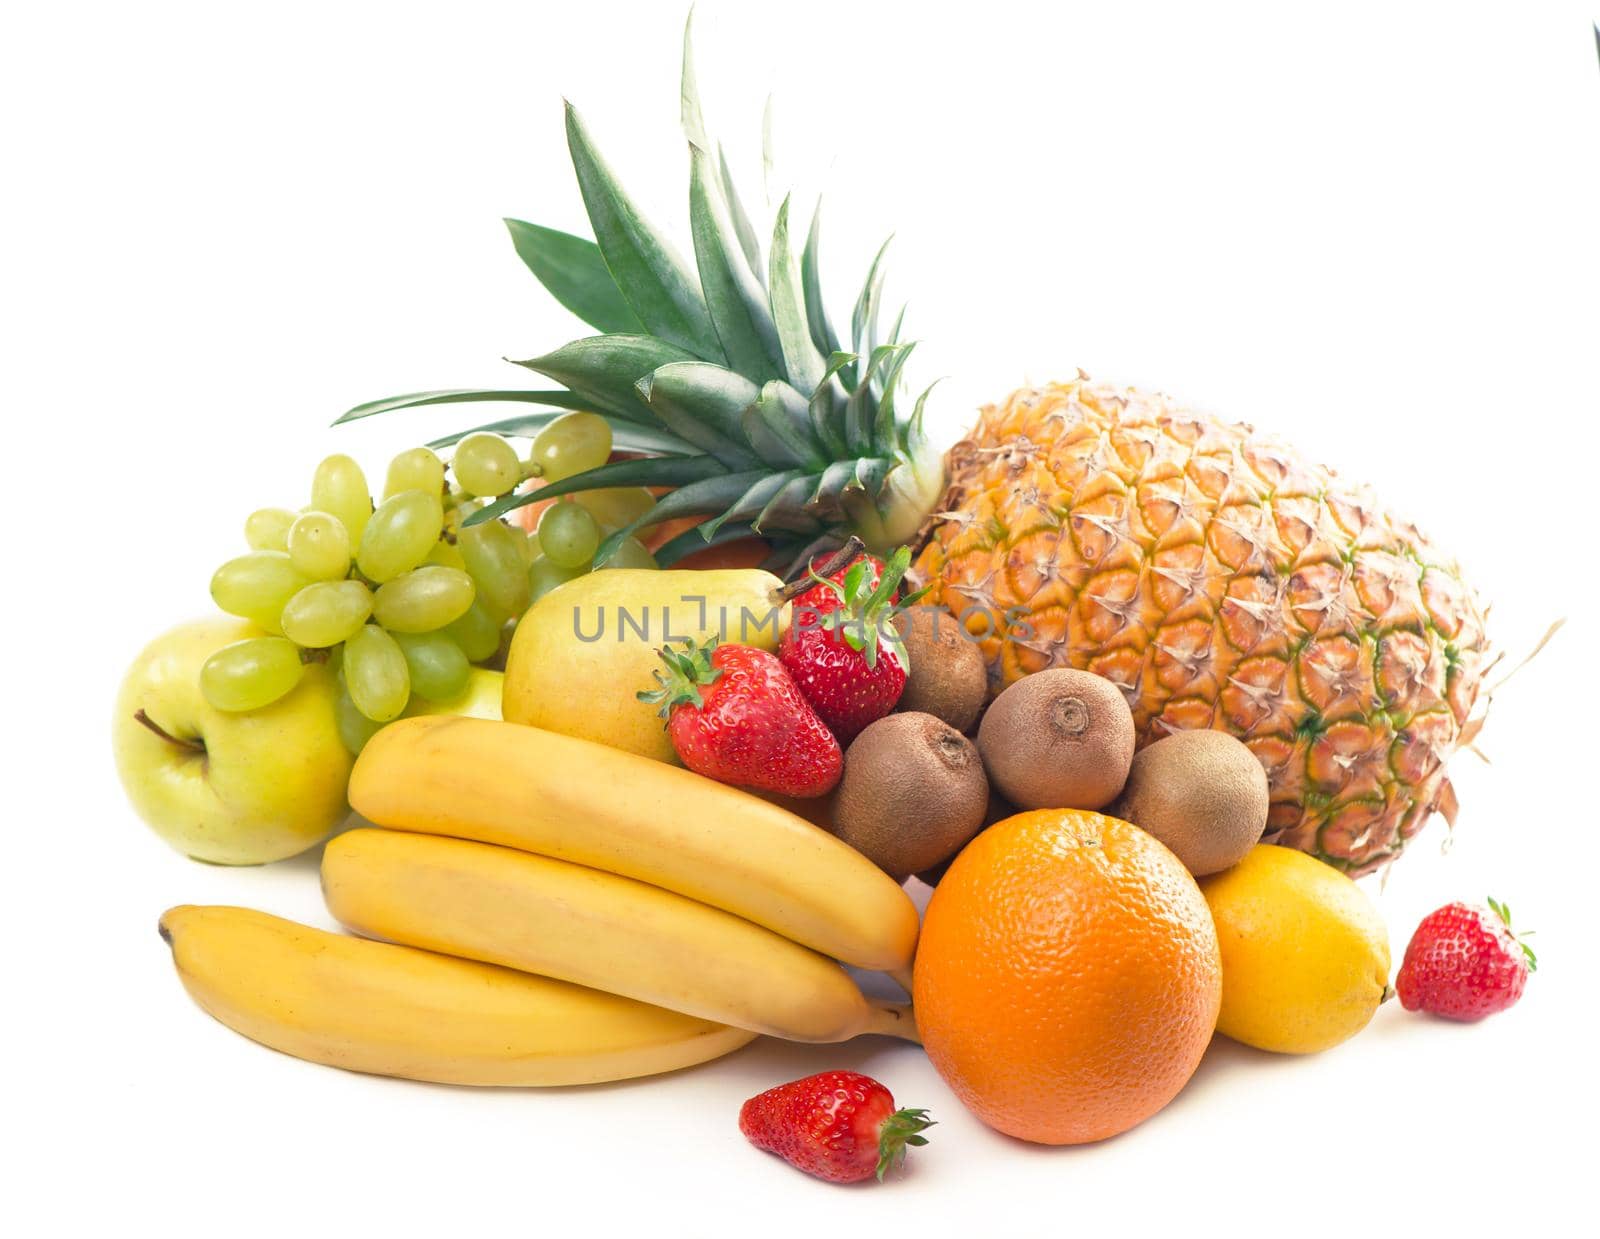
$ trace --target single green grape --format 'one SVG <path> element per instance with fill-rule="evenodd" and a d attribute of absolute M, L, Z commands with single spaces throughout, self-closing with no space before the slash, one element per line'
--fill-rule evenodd
<path fill-rule="evenodd" d="M 498 622 L 522 614 L 529 604 L 527 567 L 524 560 L 526 535 L 497 520 L 461 529 L 456 544 L 477 587 L 477 597 Z"/>
<path fill-rule="evenodd" d="M 629 537 L 621 542 L 607 559 L 594 563 L 595 570 L 618 569 L 657 569 L 658 565 L 653 555 L 637 538 Z"/>
<path fill-rule="evenodd" d="M 515 449 L 508 441 L 496 434 L 480 432 L 465 436 L 456 446 L 450 465 L 459 485 L 470 495 L 484 497 L 497 497 L 513 489 L 523 478 L 522 464 Z"/>
<path fill-rule="evenodd" d="M 543 428 L 532 442 L 532 457 L 547 482 L 558 481 L 607 463 L 612 449 L 612 432 L 604 417 L 588 412 L 571 412 L 558 417 Z"/>
<path fill-rule="evenodd" d="M 464 651 L 443 632 L 393 634 L 405 657 L 409 672 L 411 688 L 418 695 L 430 701 L 449 700 L 465 688 L 472 667 Z"/>
<path fill-rule="evenodd" d="M 528 532 L 526 536 L 527 542 L 526 558 L 529 565 L 543 553 L 536 532 Z"/>
<path fill-rule="evenodd" d="M 535 603 L 560 585 L 585 574 L 585 568 L 569 568 L 556 564 L 546 556 L 540 556 L 534 560 L 529 570 L 531 601 Z"/>
<path fill-rule="evenodd" d="M 433 451 L 425 447 L 417 447 L 401 452 L 392 459 L 388 467 L 383 495 L 386 500 L 404 491 L 413 489 L 435 494 L 442 494 L 444 487 L 444 464 Z"/>
<path fill-rule="evenodd" d="M 362 574 L 375 583 L 383 583 L 411 570 L 424 562 L 441 536 L 443 521 L 442 501 L 438 495 L 418 490 L 407 490 L 385 500 L 373 514 L 359 543 L 357 564 Z"/>
<path fill-rule="evenodd" d="M 609 533 L 626 526 L 645 515 L 656 504 L 656 497 L 645 487 L 628 487 L 624 488 L 607 488 L 579 493 L 572 498 L 591 513 L 604 532 Z"/>
<path fill-rule="evenodd" d="M 337 731 L 343 744 L 352 754 L 359 755 L 366 744 L 385 724 L 367 718 L 354 703 L 341 674 L 334 708 Z"/>
<path fill-rule="evenodd" d="M 281 634 L 280 616 L 288 600 L 309 583 L 309 579 L 296 569 L 286 551 L 258 550 L 230 560 L 217 569 L 211 581 L 210 589 L 213 599 L 223 611 L 248 619 L 269 633 Z"/>
<path fill-rule="evenodd" d="M 479 600 L 475 599 L 463 615 L 444 629 L 447 635 L 462 648 L 469 660 L 473 662 L 482 662 L 492 657 L 498 650 L 500 643 L 500 623 Z"/>
<path fill-rule="evenodd" d="M 299 515 L 288 531 L 287 550 L 296 569 L 313 580 L 336 580 L 348 575 L 351 561 L 351 544 L 348 532 L 337 517 L 325 512 L 311 511 Z"/>
<path fill-rule="evenodd" d="M 283 508 L 262 508 L 253 512 L 246 518 L 244 529 L 247 545 L 254 550 L 274 550 L 283 551 L 287 549 L 287 532 L 297 517 L 296 512 Z"/>
<path fill-rule="evenodd" d="M 346 684 L 351 697 L 361 713 L 371 720 L 382 723 L 396 718 L 405 710 L 411 692 L 408 665 L 400 646 L 392 636 L 376 625 L 368 624 L 357 631 L 345 643 L 343 669 Z"/>
<path fill-rule="evenodd" d="M 537 532 L 541 548 L 545 557 L 562 566 L 575 569 L 588 567 L 602 538 L 599 526 L 587 509 L 573 502 L 558 502 L 545 510 L 541 516 Z"/>
<path fill-rule="evenodd" d="M 292 596 L 282 609 L 280 621 L 281 631 L 293 642 L 307 649 L 330 648 L 346 640 L 360 629 L 372 613 L 374 604 L 373 594 L 363 582 L 353 580 L 315 582 L 307 585 Z"/>
<path fill-rule="evenodd" d="M 316 467 L 311 490 L 311 509 L 328 513 L 338 518 L 344 526 L 353 545 L 359 545 L 373 509 L 368 483 L 358 463 L 347 455 L 338 454 L 327 457 Z"/>
<path fill-rule="evenodd" d="M 220 711 L 240 712 L 258 709 L 277 701 L 296 687 L 304 669 L 299 649 L 293 641 L 280 637 L 264 637 L 243 640 L 223 647 L 211 655 L 200 669 L 200 688 L 207 702 Z"/>
<path fill-rule="evenodd" d="M 462 616 L 474 601 L 475 589 L 472 578 L 464 571 L 450 567 L 425 565 L 385 583 L 376 593 L 373 614 L 378 623 L 392 633 L 427 633 L 444 627 Z"/>

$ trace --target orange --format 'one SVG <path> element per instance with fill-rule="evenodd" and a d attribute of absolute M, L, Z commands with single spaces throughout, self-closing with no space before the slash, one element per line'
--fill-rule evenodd
<path fill-rule="evenodd" d="M 931 1061 L 958 1097 L 988 1125 L 1021 1139 L 1048 1144 L 1075 1144 L 1104 1139 L 1133 1127 L 1165 1106 L 1187 1083 L 1213 1034 L 1222 997 L 1218 938 L 1207 905 L 1191 875 L 1164 845 L 1128 822 L 1090 812 L 1053 809 L 1021 813 L 987 828 L 956 858 L 930 900 L 914 967 L 914 998 L 919 1028 Z"/>

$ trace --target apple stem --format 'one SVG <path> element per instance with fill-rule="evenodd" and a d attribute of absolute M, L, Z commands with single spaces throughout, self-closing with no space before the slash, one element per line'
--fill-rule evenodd
<path fill-rule="evenodd" d="M 198 740 L 178 738 L 169 733 L 147 715 L 145 710 L 141 708 L 134 713 L 135 720 L 164 740 L 195 752 L 204 754 L 206 750 L 204 743 Z"/>

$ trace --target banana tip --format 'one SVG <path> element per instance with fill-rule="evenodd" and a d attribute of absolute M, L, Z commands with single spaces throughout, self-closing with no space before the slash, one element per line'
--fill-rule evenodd
<path fill-rule="evenodd" d="M 167 909 L 158 920 L 158 932 L 161 938 L 169 947 L 173 947 L 173 931 L 169 922 L 173 915 L 184 910 L 189 905 L 179 905 Z"/>

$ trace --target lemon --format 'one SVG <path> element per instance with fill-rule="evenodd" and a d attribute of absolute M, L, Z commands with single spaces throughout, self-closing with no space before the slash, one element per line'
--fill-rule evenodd
<path fill-rule="evenodd" d="M 1353 881 L 1334 868 L 1299 851 L 1262 844 L 1252 849 L 1239 864 L 1200 883 L 1216 924 L 1221 953 L 1223 984 L 1218 1030 L 1236 1040 L 1263 1050 L 1285 1053 L 1315 1053 L 1341 1043 L 1365 1028 L 1385 996 L 1390 963 L 1387 931 L 1375 907 Z"/>

